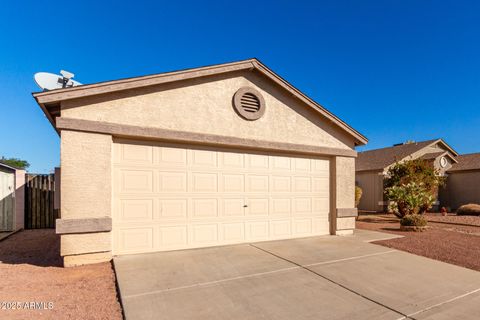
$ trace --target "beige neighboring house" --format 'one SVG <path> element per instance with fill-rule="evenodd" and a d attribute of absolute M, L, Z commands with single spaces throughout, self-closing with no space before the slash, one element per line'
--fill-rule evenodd
<path fill-rule="evenodd" d="M 25 170 L 16 168 L 2 163 L 0 163 L 0 232 L 7 232 L 19 230 L 24 228 L 24 224 L 25 178 Z"/>
<path fill-rule="evenodd" d="M 456 210 L 462 205 L 470 203 L 480 204 L 480 153 L 460 155 L 456 157 L 457 163 L 454 163 L 452 167 L 447 170 L 447 180 L 446 187 L 440 190 L 440 199 L 442 206 L 448 207 L 452 210 Z"/>
<path fill-rule="evenodd" d="M 251 59 L 232 63 L 60 89 L 32 94 L 61 137 L 61 209 L 56 231 L 61 235 L 61 252 L 66 266 L 104 261 L 116 255 L 172 250 L 330 234 L 335 235 L 351 234 L 355 226 L 354 190 L 356 146 L 365 144 L 367 139 L 334 115 L 299 91 L 256 59 Z"/>
<path fill-rule="evenodd" d="M 441 139 L 399 144 L 390 147 L 372 150 L 363 152 L 359 152 L 356 161 L 356 184 L 362 188 L 363 192 L 362 197 L 358 206 L 358 210 L 377 212 L 382 212 L 386 210 L 388 205 L 384 197 L 384 178 L 389 168 L 397 162 L 421 158 L 431 162 L 434 167 L 439 170 L 441 175 L 445 175 L 450 168 L 457 163 L 456 157 L 458 154 L 448 145 Z"/>

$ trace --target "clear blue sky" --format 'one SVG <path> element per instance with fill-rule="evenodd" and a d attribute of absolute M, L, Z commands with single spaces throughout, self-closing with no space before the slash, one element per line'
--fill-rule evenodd
<path fill-rule="evenodd" d="M 9 1 L 3 2 L 0 16 L 0 155 L 23 158 L 31 162 L 31 172 L 47 172 L 59 164 L 59 138 L 32 98 L 31 92 L 38 90 L 31 77 L 38 71 L 59 72 L 60 68 L 74 72 L 78 81 L 89 83 L 200 66 L 256 57 L 297 87 L 369 138 L 368 150 L 407 140 L 420 140 L 442 137 L 460 153 L 480 152 L 480 1 L 381 0 L 377 1 L 191 1 L 138 1 Z"/>

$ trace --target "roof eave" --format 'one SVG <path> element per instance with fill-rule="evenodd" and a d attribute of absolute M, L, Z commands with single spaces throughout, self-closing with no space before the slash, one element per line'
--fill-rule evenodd
<path fill-rule="evenodd" d="M 449 151 L 455 156 L 458 156 L 458 153 L 442 139 L 440 139 L 442 138 L 438 139 L 432 142 L 429 146 L 430 146 L 437 143 L 441 142 L 448 150 Z"/>
<path fill-rule="evenodd" d="M 190 79 L 243 70 L 257 70 L 318 112 L 337 126 L 344 130 L 353 137 L 356 146 L 364 145 L 368 143 L 368 139 L 322 106 L 317 103 L 267 67 L 256 58 L 216 65 L 177 71 L 146 76 L 116 80 L 84 85 L 69 88 L 33 93 L 32 94 L 35 99 L 42 109 L 51 123 L 55 127 L 54 117 L 48 111 L 46 106 L 66 100 L 130 89 L 142 87 L 151 86 L 177 81 Z"/>

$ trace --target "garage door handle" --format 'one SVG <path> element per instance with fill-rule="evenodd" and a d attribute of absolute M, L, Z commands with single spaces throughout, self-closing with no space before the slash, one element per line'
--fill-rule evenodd
<path fill-rule="evenodd" d="M 242 206 L 245 208 L 246 208 L 249 206 L 247 205 Z"/>

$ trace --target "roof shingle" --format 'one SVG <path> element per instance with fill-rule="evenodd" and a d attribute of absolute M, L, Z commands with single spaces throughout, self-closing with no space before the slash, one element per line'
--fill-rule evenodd
<path fill-rule="evenodd" d="M 456 159 L 459 163 L 454 163 L 450 169 L 447 171 L 450 172 L 460 171 L 467 170 L 480 170 L 480 153 L 473 153 L 471 154 L 466 154 L 457 156 Z"/>
<path fill-rule="evenodd" d="M 439 139 L 425 141 L 405 144 L 384 148 L 361 152 L 358 153 L 358 157 L 356 159 L 356 171 L 382 170 L 397 161 L 399 161 L 411 154 L 431 144 Z"/>

